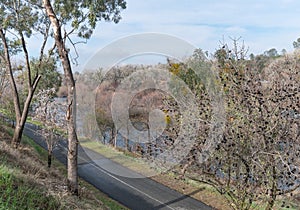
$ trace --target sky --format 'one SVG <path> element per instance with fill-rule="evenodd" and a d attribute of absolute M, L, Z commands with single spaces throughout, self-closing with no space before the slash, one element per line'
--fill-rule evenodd
<path fill-rule="evenodd" d="M 102 22 L 98 23 L 97 27 L 91 39 L 85 44 L 77 45 L 77 49 L 79 53 L 78 66 L 74 66 L 75 70 L 81 71 L 89 60 L 101 49 L 119 39 L 129 36 L 141 33 L 159 33 L 166 34 L 177 37 L 190 43 L 196 47 L 212 53 L 220 46 L 223 41 L 229 44 L 232 43 L 231 38 L 241 38 L 249 49 L 249 53 L 259 54 L 271 48 L 275 48 L 280 52 L 285 48 L 288 52 L 293 50 L 293 41 L 300 37 L 300 1 L 296 0 L 239 0 L 188 0 L 182 1 L 176 0 L 127 0 L 127 8 L 121 12 L 122 18 L 118 24 Z"/>

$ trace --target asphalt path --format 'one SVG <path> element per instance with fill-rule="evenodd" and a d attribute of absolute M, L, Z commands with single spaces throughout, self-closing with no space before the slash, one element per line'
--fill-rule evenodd
<path fill-rule="evenodd" d="M 130 209 L 139 210 L 182 209 L 192 210 L 195 209 L 199 210 L 214 209 L 199 201 L 194 199 L 187 195 L 184 195 L 161 184 L 124 167 L 117 163 L 105 157 L 100 154 L 82 147 L 79 144 L 78 161 L 78 172 L 79 176 L 113 199 L 119 202 Z M 26 124 L 24 131 L 23 133 L 31 138 L 42 147 L 46 149 L 47 147 L 42 135 L 38 127 L 31 124 Z M 54 156 L 61 162 L 66 165 L 67 161 L 66 157 L 67 151 L 67 141 L 62 139 L 58 141 L 58 143 L 53 152 Z M 124 174 L 127 176 L 120 176 L 115 174 Z M 111 173 L 114 169 L 115 173 Z M 130 177 L 138 177 L 136 178 L 128 178 Z M 197 193 L 198 191 L 192 192 Z"/>

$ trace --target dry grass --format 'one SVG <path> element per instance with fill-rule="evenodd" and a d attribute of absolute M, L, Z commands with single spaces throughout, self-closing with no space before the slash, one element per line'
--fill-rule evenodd
<path fill-rule="evenodd" d="M 166 173 L 164 174 L 160 174 L 151 178 L 156 181 L 161 183 L 183 194 L 188 195 L 216 209 L 225 210 L 229 210 L 231 209 L 228 204 L 228 203 L 224 197 L 218 193 L 212 187 L 207 185 L 208 184 L 203 184 L 192 182 L 191 180 L 185 179 L 179 179 L 178 176 L 172 173 Z"/>
<path fill-rule="evenodd" d="M 94 141 L 85 141 L 81 140 L 80 142 L 81 146 L 88 148 L 92 150 L 101 154 L 107 158 L 116 162 L 125 167 L 126 167 L 143 175 L 146 176 L 157 173 L 157 171 L 156 171 L 147 165 L 146 165 L 144 161 L 135 157 L 133 153 L 125 153 L 117 148 L 112 148 Z"/>

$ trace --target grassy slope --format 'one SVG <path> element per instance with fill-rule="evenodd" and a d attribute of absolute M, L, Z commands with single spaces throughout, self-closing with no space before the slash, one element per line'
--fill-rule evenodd
<path fill-rule="evenodd" d="M 66 189 L 66 173 L 65 166 L 54 160 L 52 169 L 48 169 L 46 166 L 46 151 L 42 149 L 29 138 L 23 137 L 23 143 L 18 150 L 12 149 L 9 145 L 12 131 L 7 127 L 0 124 L 0 209 L 58 209 L 126 209 L 113 200 L 112 200 L 84 181 L 80 180 L 79 197 L 71 196 Z"/>

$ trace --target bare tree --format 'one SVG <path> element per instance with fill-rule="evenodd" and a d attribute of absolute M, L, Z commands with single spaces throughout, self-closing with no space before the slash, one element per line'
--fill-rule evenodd
<path fill-rule="evenodd" d="M 203 163 L 197 161 L 197 154 L 202 151 L 200 146 L 193 152 L 195 161 L 186 168 L 186 176 L 191 178 L 214 186 L 219 192 L 225 196 L 233 209 L 251 209 L 258 206 L 268 209 L 272 209 L 277 199 L 285 194 L 296 190 L 299 186 L 299 147 L 299 113 L 300 109 L 299 104 L 299 57 L 295 54 L 285 56 L 276 60 L 266 68 L 262 70 L 245 59 L 245 49 L 243 45 L 239 47 L 235 39 L 232 50 L 226 44 L 218 52 L 218 60 L 214 65 L 219 74 L 224 93 L 226 115 L 227 119 L 221 142 L 216 146 L 216 150 L 207 161 Z"/>
<path fill-rule="evenodd" d="M 66 121 L 64 115 L 67 108 L 65 100 L 60 102 L 53 97 L 56 91 L 55 88 L 50 88 L 52 89 L 43 90 L 36 94 L 34 98 L 36 101 L 34 108 L 34 114 L 35 114 L 33 119 L 35 119 L 43 123 L 42 130 L 43 136 L 46 142 L 48 150 L 48 167 L 51 168 L 52 156 L 53 150 L 57 144 L 57 143 L 63 134 L 64 129 L 66 125 Z"/>

